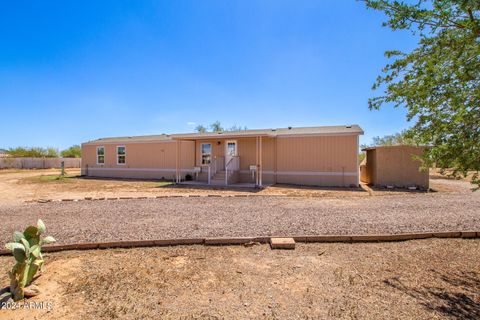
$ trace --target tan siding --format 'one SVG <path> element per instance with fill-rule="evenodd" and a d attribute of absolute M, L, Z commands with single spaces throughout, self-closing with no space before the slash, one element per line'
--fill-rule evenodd
<path fill-rule="evenodd" d="M 159 178 L 172 175 L 167 171 L 161 172 L 157 169 L 170 169 L 175 170 L 176 158 L 176 142 L 161 142 L 157 143 L 133 143 L 97 145 L 82 145 L 82 156 L 85 159 L 82 163 L 82 172 L 86 172 L 88 167 L 88 175 L 92 176 L 96 175 L 101 176 L 124 177 L 138 177 Z M 181 152 L 181 161 L 180 168 L 187 170 L 191 170 L 194 165 L 194 142 L 186 141 L 180 142 Z M 126 146 L 126 164 L 122 165 L 117 164 L 117 157 L 116 150 L 117 146 Z M 97 165 L 96 160 L 96 146 L 101 146 L 105 147 L 105 165 Z M 158 171 L 150 171 L 147 169 L 154 169 Z M 112 169 L 128 169 L 126 170 L 114 170 Z M 101 172 L 100 168 L 107 169 Z M 142 169 L 137 171 L 134 169 Z"/>
<path fill-rule="evenodd" d="M 378 148 L 376 148 L 376 175 L 374 178 L 374 184 L 383 186 L 388 185 L 396 186 L 400 187 L 417 186 L 427 189 L 429 185 L 428 171 L 420 171 L 421 161 L 413 159 L 416 156 L 422 156 L 424 149 L 420 147 L 401 146 Z"/>
<path fill-rule="evenodd" d="M 285 183 L 330 186 L 340 186 L 356 184 L 356 172 L 358 172 L 357 153 L 357 136 L 317 136 L 262 138 L 262 145 L 263 183 Z M 106 150 L 104 166 L 96 166 L 96 145 L 84 145 L 82 149 L 84 161 L 83 165 L 92 168 L 100 167 L 110 169 L 119 168 L 131 169 L 125 170 L 96 171 L 97 175 L 120 177 L 124 176 L 133 177 L 156 177 L 169 176 L 175 173 L 160 172 L 162 168 L 169 169 L 175 169 L 175 154 L 176 142 L 170 142 L 117 144 L 126 146 L 126 165 L 116 165 L 116 144 L 109 144 L 104 146 Z M 212 143 L 212 156 L 223 159 L 225 155 L 225 140 L 236 140 L 240 159 L 240 168 L 239 181 L 244 182 L 251 182 L 251 175 L 248 166 L 256 164 L 256 137 L 249 138 L 227 139 L 223 138 L 192 141 L 182 141 L 181 167 L 185 169 L 182 174 L 201 163 L 201 143 Z M 134 171 L 135 168 L 142 169 L 142 172 Z M 309 176 L 309 172 L 315 173 Z"/>
<path fill-rule="evenodd" d="M 278 138 L 278 148 L 277 171 L 309 171 L 332 172 L 355 172 L 357 169 L 357 136 L 320 136 L 314 137 Z"/>

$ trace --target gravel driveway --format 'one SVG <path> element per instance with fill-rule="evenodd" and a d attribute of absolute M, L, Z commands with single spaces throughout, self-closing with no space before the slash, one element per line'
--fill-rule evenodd
<path fill-rule="evenodd" d="M 56 237 L 60 243 L 170 238 L 177 237 L 251 236 L 292 235 L 303 235 L 393 233 L 428 231 L 480 230 L 480 193 L 469 192 L 442 194 L 437 193 L 367 197 L 361 198 L 299 198 L 277 197 L 221 198 L 216 197 L 198 198 L 164 198 L 156 199 L 88 201 L 39 204 L 35 203 L 10 206 L 0 206 L 0 242 L 4 243 L 9 240 L 13 231 L 42 218 L 47 226 L 47 233 Z"/>

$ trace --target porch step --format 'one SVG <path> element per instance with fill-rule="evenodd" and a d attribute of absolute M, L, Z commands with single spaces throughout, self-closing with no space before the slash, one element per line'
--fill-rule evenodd
<path fill-rule="evenodd" d="M 212 184 L 225 184 L 225 177 L 226 173 L 223 169 L 222 171 L 218 171 L 211 179 Z M 228 177 L 230 180 L 230 178 L 234 173 L 233 171 L 229 171 L 228 173 Z"/>

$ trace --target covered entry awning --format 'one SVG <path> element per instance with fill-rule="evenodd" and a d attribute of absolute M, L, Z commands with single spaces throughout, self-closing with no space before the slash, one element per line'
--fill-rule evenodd
<path fill-rule="evenodd" d="M 206 133 L 184 134 L 172 135 L 171 138 L 176 141 L 176 182 L 181 183 L 181 172 L 180 168 L 181 158 L 180 145 L 181 141 L 201 141 L 216 140 L 223 139 L 221 140 L 245 138 L 255 139 L 256 143 L 255 156 L 255 166 L 256 170 L 255 179 L 255 187 L 263 187 L 263 165 L 262 161 L 263 157 L 263 138 L 273 136 L 269 134 L 257 132 L 256 133 L 250 132 L 219 132 L 217 133 Z"/>

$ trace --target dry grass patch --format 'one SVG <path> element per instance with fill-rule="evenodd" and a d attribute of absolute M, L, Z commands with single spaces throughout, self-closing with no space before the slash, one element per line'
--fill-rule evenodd
<path fill-rule="evenodd" d="M 48 255 L 46 279 L 53 286 L 34 299 L 55 301 L 52 312 L 32 311 L 28 317 L 41 316 L 45 319 L 74 318 L 109 319 L 113 318 L 132 319 L 160 318 L 165 319 L 220 319 L 224 318 L 243 319 L 333 318 L 348 319 L 356 318 L 371 319 L 429 319 L 433 318 L 474 319 L 480 317 L 480 241 L 452 239 L 444 240 L 435 239 L 394 243 L 360 244 L 298 244 L 296 251 L 272 251 L 265 244 L 247 248 L 241 246 L 221 247 L 187 246 L 175 247 L 54 253 Z M 0 310 L 0 319 L 20 319 L 24 312 Z M 8 279 L 4 276 L 6 257 L 0 257 L 0 283 L 4 284 Z"/>

